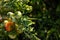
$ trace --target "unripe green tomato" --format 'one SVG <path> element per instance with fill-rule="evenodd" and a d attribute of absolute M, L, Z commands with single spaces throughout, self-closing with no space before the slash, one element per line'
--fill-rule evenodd
<path fill-rule="evenodd" d="M 14 13 L 10 12 L 8 12 L 7 15 L 14 16 Z"/>
<path fill-rule="evenodd" d="M 19 34 L 23 33 L 23 31 L 21 30 L 17 30 L 18 35 Z"/>
<path fill-rule="evenodd" d="M 22 17 L 22 13 L 19 11 L 17 11 L 17 15 L 18 17 Z"/>
<path fill-rule="evenodd" d="M 32 11 L 32 6 L 27 5 L 25 6 L 27 11 Z"/>
<path fill-rule="evenodd" d="M 9 34 L 8 36 L 10 37 L 8 38 L 15 39 L 17 35 L 13 34 Z"/>

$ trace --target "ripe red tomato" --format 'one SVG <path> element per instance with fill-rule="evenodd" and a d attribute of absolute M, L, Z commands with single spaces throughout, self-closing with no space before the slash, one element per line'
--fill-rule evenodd
<path fill-rule="evenodd" d="M 12 30 L 11 26 L 13 25 L 13 22 L 7 22 L 6 24 L 5 22 L 5 27 L 6 31 L 10 32 Z"/>

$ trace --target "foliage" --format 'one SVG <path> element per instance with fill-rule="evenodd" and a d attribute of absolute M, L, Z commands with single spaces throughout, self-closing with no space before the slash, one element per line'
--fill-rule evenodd
<path fill-rule="evenodd" d="M 59 9 L 60 5 L 58 5 L 59 1 L 57 0 L 52 0 L 54 1 L 50 0 L 46 1 L 48 0 L 0 0 L 0 15 L 1 13 L 0 18 L 0 33 L 1 31 L 0 36 L 1 37 L 0 40 L 12 40 L 10 39 L 16 40 L 20 40 L 18 39 L 25 40 L 60 40 L 60 30 L 59 32 L 60 28 L 59 30 L 60 26 L 60 18 L 59 20 L 60 16 L 59 17 L 60 13 L 58 13 L 60 10 Z"/>

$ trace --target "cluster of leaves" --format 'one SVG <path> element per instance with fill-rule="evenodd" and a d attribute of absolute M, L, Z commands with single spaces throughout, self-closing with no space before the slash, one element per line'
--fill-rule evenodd
<path fill-rule="evenodd" d="M 4 1 L 6 0 L 2 1 L 2 3 L 0 4 L 2 8 L 0 9 L 2 9 L 1 12 L 4 12 L 2 11 L 6 12 L 10 11 L 14 12 L 18 10 L 19 12 L 19 10 L 24 13 L 26 13 L 24 14 L 28 13 L 32 11 L 32 6 L 27 5 L 27 2 L 28 4 L 29 0 L 11 0 L 7 1 L 9 0 Z"/>
<path fill-rule="evenodd" d="M 60 18 L 59 14 L 57 12 L 55 7 L 56 7 L 54 3 L 56 2 L 56 0 L 53 1 L 50 1 L 50 0 L 44 0 L 44 1 L 43 0 L 35 0 L 35 1 L 30 0 L 32 1 L 32 4 L 34 4 L 34 5 L 32 5 L 33 6 L 33 11 L 32 11 L 32 14 L 33 16 L 31 16 L 38 19 L 35 19 L 36 25 L 35 26 L 36 31 L 37 31 L 38 35 L 39 38 L 41 38 L 41 40 L 60 40 L 59 34 L 60 35 L 59 27 L 60 28 L 60 23 L 58 22 L 60 19 L 59 18 Z M 52 5 L 54 5 L 53 7 Z M 44 3 L 45 2 L 45 3 Z M 58 4 L 57 4 L 58 5 Z M 58 10 L 59 10 L 59 9 Z M 35 14 L 35 15 L 34 15 Z"/>

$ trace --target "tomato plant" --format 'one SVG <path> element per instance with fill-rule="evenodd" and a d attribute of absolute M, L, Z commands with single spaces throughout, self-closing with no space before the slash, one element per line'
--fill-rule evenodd
<path fill-rule="evenodd" d="M 0 0 L 0 33 L 1 31 L 0 36 L 1 37 L 0 40 L 12 40 L 10 39 L 15 40 L 60 40 L 60 30 L 59 32 L 60 28 L 59 30 L 60 26 L 60 11 L 59 13 L 60 9 L 59 11 L 60 7 L 59 9 L 60 5 L 59 6 L 60 2 L 59 4 L 60 1 L 58 0 Z"/>

